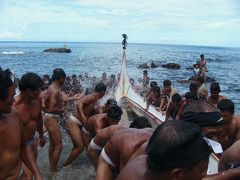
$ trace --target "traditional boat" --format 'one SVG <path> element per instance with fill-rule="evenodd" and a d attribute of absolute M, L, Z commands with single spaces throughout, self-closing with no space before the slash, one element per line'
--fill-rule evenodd
<path fill-rule="evenodd" d="M 128 101 L 127 102 L 127 107 L 132 109 L 138 116 L 143 116 L 147 117 L 154 128 L 165 121 L 165 115 L 162 115 L 162 113 L 157 111 L 156 108 L 150 105 L 148 111 L 146 108 L 146 102 L 144 102 L 144 99 L 140 95 L 135 92 L 130 82 L 127 71 L 126 58 L 127 35 L 123 34 L 124 39 L 122 43 L 123 47 L 123 51 L 121 68 L 120 79 L 117 87 L 115 93 L 115 97 L 118 103 L 122 100 Z M 208 172 L 208 174 L 214 174 L 218 172 L 218 158 L 212 153 L 209 159 Z"/>

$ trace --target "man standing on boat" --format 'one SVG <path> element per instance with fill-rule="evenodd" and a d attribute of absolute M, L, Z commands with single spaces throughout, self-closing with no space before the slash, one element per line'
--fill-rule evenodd
<path fill-rule="evenodd" d="M 148 88 L 149 82 L 150 82 L 150 78 L 149 78 L 147 70 L 144 70 L 143 72 L 142 87 L 142 96 L 144 96 Z"/>

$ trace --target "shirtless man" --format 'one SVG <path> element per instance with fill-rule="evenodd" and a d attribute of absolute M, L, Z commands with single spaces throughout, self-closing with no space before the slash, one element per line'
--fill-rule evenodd
<path fill-rule="evenodd" d="M 165 119 L 166 121 L 170 119 L 176 119 L 177 116 L 180 108 L 185 101 L 182 98 L 178 93 L 174 94 L 172 97 L 172 101 L 170 103 L 166 113 L 166 119 Z"/>
<path fill-rule="evenodd" d="M 149 82 L 150 78 L 149 78 L 147 70 L 145 70 L 143 71 L 142 86 L 142 90 L 141 94 L 143 97 L 146 92 L 149 84 Z"/>
<path fill-rule="evenodd" d="M 225 125 L 226 136 L 227 134 L 226 138 L 225 136 L 227 142 L 226 147 L 223 148 L 226 149 L 232 145 L 235 142 L 240 139 L 240 117 L 235 115 L 235 106 L 233 102 L 231 100 L 227 99 L 224 99 L 220 101 L 217 106 L 220 109 L 222 117 L 226 122 Z"/>
<path fill-rule="evenodd" d="M 200 76 L 198 78 L 197 76 L 196 83 L 198 87 L 198 94 L 207 98 L 208 98 L 208 90 L 205 84 L 205 80 L 204 77 Z"/>
<path fill-rule="evenodd" d="M 171 102 L 172 98 L 173 95 L 177 93 L 177 92 L 175 88 L 172 88 L 172 84 L 170 80 L 164 80 L 163 83 L 163 87 L 164 87 L 162 91 L 162 98 L 160 106 L 158 110 L 159 111 L 163 111 L 163 112 L 167 110 L 168 107 L 170 102 Z"/>
<path fill-rule="evenodd" d="M 117 105 L 117 103 L 115 99 L 111 98 L 109 99 L 108 99 L 105 105 L 106 106 L 101 107 L 103 106 L 100 106 L 96 108 L 96 112 L 97 114 L 106 113 L 108 112 L 110 106 L 115 105 Z"/>
<path fill-rule="evenodd" d="M 62 139 L 60 129 L 59 122 L 61 118 L 61 115 L 63 111 L 62 105 L 63 101 L 74 100 L 74 98 L 70 99 L 72 98 L 63 97 L 67 99 L 63 99 L 61 88 L 63 86 L 65 79 L 66 75 L 63 69 L 59 68 L 58 68 L 54 70 L 53 71 L 52 79 L 53 81 L 46 92 L 46 96 L 44 102 L 45 102 L 44 117 L 44 123 L 48 131 L 49 135 L 50 142 L 49 149 L 49 157 L 50 169 L 52 173 L 52 174 L 56 174 L 57 170 L 57 164 L 59 160 L 61 152 L 63 147 L 62 143 Z"/>
<path fill-rule="evenodd" d="M 120 107 L 116 105 L 112 106 L 110 106 L 108 112 L 103 114 L 99 114 L 91 116 L 86 122 L 83 128 L 82 127 L 83 133 L 83 137 L 85 146 L 88 147 L 89 142 L 90 144 L 91 139 L 95 137 L 95 136 L 100 130 L 109 126 L 118 124 L 121 119 L 121 117 L 123 113 Z"/>
<path fill-rule="evenodd" d="M 146 151 L 146 155 L 139 156 L 133 160 L 129 162 L 121 172 L 117 179 L 120 180 L 130 180 L 134 179 L 141 180 L 185 180 L 201 180 L 206 175 L 207 171 L 208 163 L 208 159 L 211 152 L 209 146 L 205 141 L 203 137 L 199 128 L 195 125 L 190 123 L 177 121 L 173 120 L 174 121 L 167 121 L 160 125 L 158 127 L 154 132 L 149 141 Z"/>
<path fill-rule="evenodd" d="M 198 77 L 203 77 L 205 80 L 206 82 L 206 70 L 207 72 L 206 63 L 207 65 L 205 58 L 204 59 L 204 54 L 201 54 L 200 57 L 200 59 L 198 63 L 197 62 L 197 66 L 199 69 Z"/>
<path fill-rule="evenodd" d="M 95 106 L 98 100 L 102 98 L 105 94 L 106 90 L 106 87 L 104 83 L 101 82 L 96 85 L 94 92 L 82 98 L 78 101 L 77 106 L 73 114 L 68 118 L 67 123 L 68 131 L 70 136 L 73 143 L 73 148 L 67 160 L 65 161 L 64 166 L 65 166 L 69 165 L 72 161 L 76 159 L 80 153 L 84 150 L 85 147 L 82 135 L 82 128 L 89 117 L 90 117 L 95 114 Z"/>
<path fill-rule="evenodd" d="M 227 99 L 227 98 L 221 95 L 220 94 L 221 91 L 220 86 L 218 82 L 213 82 L 212 84 L 211 82 L 210 89 L 210 96 L 208 97 L 208 101 L 210 102 L 216 106 L 217 106 L 218 102 L 222 100 L 223 99 Z"/>
<path fill-rule="evenodd" d="M 107 143 L 103 149 L 99 158 L 97 171 L 96 176 L 96 180 L 108 180 L 113 179 L 113 175 L 114 173 L 118 173 L 122 170 L 136 150 L 151 137 L 153 130 L 152 128 L 139 129 L 135 129 L 131 128 L 129 129 L 125 129 L 117 131 L 111 138 Z"/>
<path fill-rule="evenodd" d="M 0 155 L 1 153 L 0 160 L 0 179 L 19 179 L 22 175 L 23 171 L 22 166 L 22 161 L 30 169 L 34 176 L 37 180 L 41 179 L 41 176 L 35 160 L 34 155 L 29 145 L 27 145 L 23 130 L 22 122 L 18 113 L 13 109 L 11 107 L 14 101 L 15 88 L 11 79 L 11 73 L 7 71 L 0 71 Z"/>
<path fill-rule="evenodd" d="M 40 89 L 42 85 L 42 83 L 41 79 L 37 74 L 33 73 L 28 73 L 24 75 L 23 75 L 20 81 L 19 85 L 20 95 L 15 98 L 15 102 L 13 106 L 18 112 L 22 121 L 24 133 L 25 138 L 27 139 L 27 143 L 31 148 L 34 154 L 35 158 L 36 161 L 37 159 L 38 143 L 36 136 L 36 131 L 38 131 L 40 140 L 40 144 L 42 147 L 45 143 L 45 140 L 43 134 L 43 123 L 41 111 L 41 100 L 39 100 L 39 96 L 41 91 Z M 26 180 L 27 179 L 32 179 L 32 175 L 30 170 L 24 167 L 24 172 Z"/>
<path fill-rule="evenodd" d="M 151 93 L 153 92 L 153 87 L 158 85 L 156 81 L 151 81 L 150 84 L 150 86 L 147 90 L 144 96 L 144 101 L 146 101 Z"/>
<path fill-rule="evenodd" d="M 95 137 L 92 139 L 90 144 L 88 147 L 88 156 L 89 158 L 92 162 L 95 168 L 96 169 L 97 169 L 98 159 L 100 154 L 102 150 L 105 145 L 113 135 L 115 133 L 119 130 L 123 129 L 127 129 L 119 124 L 117 125 L 113 125 L 103 129 L 97 133 Z M 134 119 L 132 123 L 130 124 L 129 128 L 144 129 L 142 128 L 152 127 L 147 118 L 143 117 L 139 117 L 135 119 Z"/>
<path fill-rule="evenodd" d="M 160 107 L 161 101 L 161 91 L 160 87 L 156 85 L 157 86 L 152 87 L 152 93 L 148 96 L 147 101 L 146 111 L 147 110 L 148 110 L 150 105 L 152 105 L 157 108 Z"/>

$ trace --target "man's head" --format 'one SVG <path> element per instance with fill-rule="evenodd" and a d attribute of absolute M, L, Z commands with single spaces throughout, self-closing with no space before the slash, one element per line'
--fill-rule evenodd
<path fill-rule="evenodd" d="M 103 80 L 107 78 L 107 75 L 105 71 L 103 74 L 102 72 L 102 78 Z"/>
<path fill-rule="evenodd" d="M 163 83 L 164 90 L 166 93 L 170 93 L 171 91 L 171 84 L 172 84 L 170 80 L 164 80 Z"/>
<path fill-rule="evenodd" d="M 197 93 L 198 91 L 198 87 L 196 83 L 192 82 L 192 84 L 191 82 L 189 88 L 190 92 Z"/>
<path fill-rule="evenodd" d="M 221 91 L 220 86 L 218 82 L 213 82 L 212 84 L 211 82 L 210 89 L 210 93 L 212 98 L 217 100 L 219 97 L 219 95 Z"/>
<path fill-rule="evenodd" d="M 182 118 L 179 120 L 190 122 L 195 124 L 202 128 L 202 131 L 205 136 L 209 138 L 217 141 L 220 142 L 223 140 L 222 133 L 224 129 L 224 124 L 227 123 L 223 120 L 219 111 L 214 105 L 206 101 L 200 100 L 196 100 L 194 101 L 193 101 L 187 105 L 186 105 L 182 115 Z"/>
<path fill-rule="evenodd" d="M 148 71 L 146 70 L 144 70 L 143 73 L 143 75 L 148 75 Z"/>
<path fill-rule="evenodd" d="M 204 60 L 204 54 L 201 54 L 200 57 L 201 60 Z"/>
<path fill-rule="evenodd" d="M 58 81 L 58 83 L 62 86 L 64 83 L 66 76 L 66 75 L 63 69 L 61 68 L 57 68 L 53 70 L 52 80 L 54 81 Z"/>
<path fill-rule="evenodd" d="M 26 94 L 29 98 L 34 99 L 38 98 L 40 93 L 41 93 L 42 82 L 41 77 L 34 73 L 25 73 L 21 78 L 19 84 L 19 89 L 22 93 Z"/>
<path fill-rule="evenodd" d="M 139 117 L 133 120 L 129 127 L 130 128 L 142 129 L 145 128 L 151 128 L 152 126 L 149 122 L 147 118 L 142 116 L 140 117 Z"/>
<path fill-rule="evenodd" d="M 117 101 L 115 99 L 111 98 L 109 99 L 108 99 L 105 105 L 105 110 L 108 111 L 111 106 L 113 106 L 117 105 Z"/>
<path fill-rule="evenodd" d="M 105 95 L 106 89 L 106 85 L 104 83 L 100 82 L 96 84 L 95 89 L 94 91 L 100 94 L 100 98 L 101 98 Z"/>
<path fill-rule="evenodd" d="M 185 95 L 186 103 L 189 103 L 193 101 L 193 99 L 194 101 L 196 97 L 196 93 L 191 92 L 187 92 Z"/>
<path fill-rule="evenodd" d="M 161 90 L 159 86 L 154 86 L 152 89 L 153 94 L 157 96 L 159 96 L 161 92 Z"/>
<path fill-rule="evenodd" d="M 8 70 L 4 70 L 6 71 L 1 70 L 0 73 L 0 114 L 9 113 L 11 112 L 11 107 L 14 101 L 15 89 L 15 87 L 13 82 L 11 78 L 12 75 L 10 71 Z"/>
<path fill-rule="evenodd" d="M 177 105 L 180 105 L 182 102 L 182 98 L 180 94 L 176 93 L 172 96 L 172 102 Z"/>
<path fill-rule="evenodd" d="M 146 149 L 147 157 L 147 164 L 149 169 L 158 173 L 165 174 L 169 180 L 175 179 L 180 180 L 187 180 L 189 179 L 200 180 L 207 174 L 208 161 L 211 151 L 203 136 L 200 131 L 199 127 L 191 123 L 173 120 L 171 121 L 167 121 L 158 126 L 150 139 Z"/>
<path fill-rule="evenodd" d="M 235 106 L 233 102 L 229 99 L 224 99 L 220 101 L 217 105 L 217 106 L 220 110 L 221 112 L 222 118 L 228 122 L 230 122 L 232 120 L 235 110 Z"/>
<path fill-rule="evenodd" d="M 107 114 L 107 118 L 108 118 L 111 125 L 118 124 L 118 123 L 121 119 L 121 117 L 123 113 L 121 108 L 117 105 L 112 105 L 114 106 L 110 106 L 108 111 Z"/>

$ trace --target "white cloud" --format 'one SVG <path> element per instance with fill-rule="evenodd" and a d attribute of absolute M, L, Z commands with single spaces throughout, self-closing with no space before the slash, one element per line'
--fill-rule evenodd
<path fill-rule="evenodd" d="M 2 31 L 0 33 L 0 40 L 16 39 L 20 39 L 23 35 L 23 33 L 17 32 L 13 32 L 6 30 Z"/>

